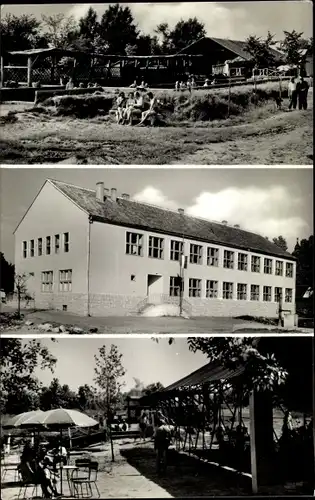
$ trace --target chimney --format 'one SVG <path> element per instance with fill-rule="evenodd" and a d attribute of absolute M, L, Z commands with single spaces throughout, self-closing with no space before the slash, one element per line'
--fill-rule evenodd
<path fill-rule="evenodd" d="M 235 224 L 234 227 L 236 228 L 240 228 L 240 225 L 239 224 Z"/>
<path fill-rule="evenodd" d="M 182 215 L 184 214 L 184 209 L 182 208 L 178 208 L 178 213 Z"/>
<path fill-rule="evenodd" d="M 115 202 L 116 202 L 117 198 L 117 189 L 115 188 L 111 188 L 111 200 Z"/>
<path fill-rule="evenodd" d="M 126 193 L 124 193 L 120 196 L 124 199 L 129 200 L 130 199 L 130 195 Z"/>
<path fill-rule="evenodd" d="M 227 225 L 228 222 L 225 220 L 223 220 L 222 223 L 223 225 Z"/>
<path fill-rule="evenodd" d="M 96 187 L 96 199 L 102 202 L 104 201 L 104 182 L 97 182 Z"/>

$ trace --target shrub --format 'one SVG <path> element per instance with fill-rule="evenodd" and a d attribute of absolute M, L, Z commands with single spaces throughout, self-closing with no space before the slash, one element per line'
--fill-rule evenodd
<path fill-rule="evenodd" d="M 108 114 L 113 105 L 113 97 L 108 95 L 98 95 L 84 94 L 86 95 L 60 96 L 53 97 L 51 101 L 55 104 L 56 110 L 56 114 L 60 116 L 74 116 L 78 118 L 84 118 L 93 117 L 100 114 Z"/>

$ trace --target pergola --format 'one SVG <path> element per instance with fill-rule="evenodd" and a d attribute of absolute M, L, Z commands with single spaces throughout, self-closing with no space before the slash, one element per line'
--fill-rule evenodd
<path fill-rule="evenodd" d="M 203 451 L 217 448 L 217 441 L 222 432 L 228 436 L 227 445 L 232 443 L 237 433 L 243 426 L 242 406 L 244 397 L 243 386 L 244 367 L 239 367 L 233 370 L 225 367 L 212 361 L 162 390 L 142 398 L 141 403 L 155 408 L 175 426 L 176 447 L 185 451 L 188 445 L 188 453 L 195 453 L 200 445 Z M 273 410 L 271 397 L 270 393 L 252 391 L 249 397 L 249 430 L 248 443 L 250 450 L 250 463 L 252 486 L 253 493 L 258 493 L 261 487 L 269 484 L 272 464 L 271 459 L 274 447 L 273 434 Z M 184 429 L 184 439 L 180 438 L 180 429 Z M 196 433 L 191 433 L 193 428 Z"/>

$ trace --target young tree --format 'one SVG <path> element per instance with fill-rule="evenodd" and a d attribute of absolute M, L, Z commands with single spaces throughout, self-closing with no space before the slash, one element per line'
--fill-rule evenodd
<path fill-rule="evenodd" d="M 107 9 L 101 17 L 100 26 L 100 34 L 102 41 L 106 43 L 108 53 L 124 55 L 127 44 L 132 46 L 136 44 L 137 38 L 139 33 L 134 22 L 133 16 L 129 7 L 122 6 L 118 4 L 113 5 L 109 5 Z"/>
<path fill-rule="evenodd" d="M 17 315 L 19 319 L 21 316 L 21 299 L 24 293 L 25 294 L 26 294 L 27 288 L 26 284 L 29 277 L 26 273 L 16 273 L 14 279 L 14 286 L 17 293 L 18 305 Z"/>
<path fill-rule="evenodd" d="M 105 345 L 99 349 L 99 355 L 95 357 L 96 366 L 95 370 L 95 376 L 94 380 L 101 392 L 104 402 L 104 411 L 107 417 L 113 414 L 120 397 L 121 389 L 124 384 L 120 379 L 126 374 L 122 364 L 122 354 L 119 353 L 117 346 L 112 344 L 108 352 Z"/>
<path fill-rule="evenodd" d="M 284 40 L 280 42 L 280 48 L 285 56 L 285 62 L 288 64 L 299 65 L 301 61 L 301 50 L 309 47 L 310 41 L 303 38 L 303 32 L 298 33 L 294 29 L 292 32 L 284 31 L 284 36 L 285 34 Z"/>
<path fill-rule="evenodd" d="M 37 340 L 33 340 L 25 342 L 20 339 L 14 338 L 3 338 L 1 341 L 1 350 L 0 365 L 1 369 L 0 386 L 0 403 L 2 412 L 11 413 L 18 413 L 36 408 L 38 404 L 37 396 L 40 388 L 39 382 L 34 373 L 37 367 L 43 370 L 48 369 L 53 372 L 57 360 L 41 342 Z"/>
<path fill-rule="evenodd" d="M 43 23 L 47 31 L 46 30 L 45 36 L 49 43 L 53 48 L 61 48 L 66 49 L 69 45 L 72 40 L 76 37 L 77 33 L 77 24 L 75 20 L 72 16 L 68 17 L 61 13 L 49 16 L 43 15 L 42 17 Z"/>
<path fill-rule="evenodd" d="M 194 18 L 190 18 L 186 21 L 182 20 L 178 22 L 175 26 L 173 30 L 170 30 L 168 37 L 170 48 L 171 51 L 176 53 L 190 44 L 197 41 L 202 38 L 206 36 L 205 28 L 203 23 L 199 22 L 195 16 Z"/>
<path fill-rule="evenodd" d="M 286 240 L 280 234 L 280 236 L 276 238 L 276 237 L 272 240 L 277 246 L 285 251 L 287 251 L 288 248 Z"/>
<path fill-rule="evenodd" d="M 17 16 L 10 14 L 8 14 L 0 20 L 1 44 L 1 54 L 5 51 L 24 50 L 35 48 L 39 46 L 46 47 L 48 43 L 41 37 L 40 31 L 41 23 L 36 18 L 31 15 L 25 15 Z"/>
<path fill-rule="evenodd" d="M 1 251 L 0 254 L 0 288 L 4 290 L 7 294 L 14 291 L 14 265 L 10 263 L 5 259 L 4 255 Z"/>
<path fill-rule="evenodd" d="M 272 52 L 272 46 L 276 43 L 274 40 L 274 36 L 269 31 L 267 36 L 264 40 L 254 35 L 255 36 L 249 36 L 246 40 L 245 51 L 250 54 L 253 62 L 256 67 L 269 67 L 275 64 L 275 58 Z"/>

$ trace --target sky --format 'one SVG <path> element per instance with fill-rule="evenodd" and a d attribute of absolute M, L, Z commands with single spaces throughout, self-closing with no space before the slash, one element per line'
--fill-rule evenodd
<path fill-rule="evenodd" d="M 1 250 L 10 262 L 14 262 L 14 230 L 48 177 L 93 189 L 98 181 L 103 181 L 106 188 L 116 187 L 118 195 L 128 192 L 133 199 L 170 209 L 184 208 L 187 214 L 219 222 L 226 220 L 230 224 L 238 224 L 243 228 L 271 238 L 281 235 L 287 239 L 289 251 L 293 250 L 297 238 L 308 238 L 313 232 L 313 173 L 311 168 L 301 168 L 285 169 L 273 167 L 268 169 L 264 168 L 236 169 L 214 168 L 198 169 L 193 167 L 188 169 L 154 168 L 137 169 L 125 168 L 59 168 L 47 169 L 43 167 L 38 169 L 32 168 L 19 169 L 15 167 L 0 169 L 0 208 Z"/>
<path fill-rule="evenodd" d="M 188 350 L 187 338 L 176 338 L 175 343 L 169 346 L 167 338 L 160 338 L 158 344 L 150 338 L 86 338 L 63 338 L 53 342 L 49 339 L 42 338 L 41 341 L 58 360 L 53 374 L 48 370 L 36 369 L 35 376 L 45 385 L 49 385 L 53 378 L 58 378 L 61 384 L 68 384 L 72 390 L 77 390 L 79 386 L 84 384 L 93 385 L 95 361 L 93 356 L 99 354 L 99 348 L 105 345 L 108 351 L 113 343 L 122 355 L 122 364 L 126 372 L 122 380 L 125 384 L 122 391 L 127 391 L 136 386 L 134 378 L 139 380 L 146 386 L 152 383 L 160 382 L 165 387 L 205 365 L 208 361 L 205 355 L 200 352 L 194 353 Z"/>
<path fill-rule="evenodd" d="M 196 17 L 205 24 L 207 36 L 245 40 L 249 35 L 266 36 L 269 29 L 278 39 L 283 39 L 283 30 L 290 31 L 294 30 L 304 33 L 305 37 L 312 37 L 312 1 L 280 1 L 231 2 L 210 2 L 202 3 L 192 2 L 136 3 L 124 4 L 129 6 L 139 29 L 144 33 L 153 34 L 155 27 L 162 22 L 168 22 L 171 28 L 181 19 L 186 20 L 190 17 Z M 2 14 L 11 13 L 16 15 L 27 14 L 32 14 L 41 20 L 41 14 L 52 15 L 63 12 L 67 16 L 71 15 L 78 19 L 85 14 L 91 5 L 101 16 L 106 9 L 106 3 L 90 4 L 53 4 L 29 5 L 12 5 L 8 4 L 2 7 Z"/>

